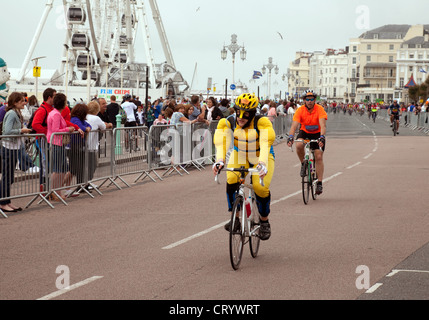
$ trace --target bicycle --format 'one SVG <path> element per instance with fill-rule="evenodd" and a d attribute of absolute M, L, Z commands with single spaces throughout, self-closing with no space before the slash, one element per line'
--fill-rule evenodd
<path fill-rule="evenodd" d="M 393 121 L 392 126 L 393 136 L 396 136 L 398 132 L 399 122 L 399 114 L 398 116 L 394 115 L 393 116 Z"/>
<path fill-rule="evenodd" d="M 253 258 L 256 258 L 259 250 L 260 240 L 259 236 L 260 218 L 257 206 L 255 193 L 252 185 L 245 182 L 246 173 L 256 173 L 260 171 L 257 169 L 249 168 L 247 169 L 242 166 L 239 168 L 224 168 L 225 170 L 240 173 L 239 187 L 236 193 L 236 197 L 232 207 L 229 235 L 229 243 L 230 261 L 233 269 L 238 270 L 242 257 L 244 245 L 249 242 L 250 253 Z M 220 184 L 218 176 L 221 170 L 219 170 L 214 180 L 219 184 Z M 259 179 L 262 186 L 263 186 L 263 179 Z M 248 195 L 246 198 L 246 192 Z"/>
<path fill-rule="evenodd" d="M 294 142 L 301 142 L 305 144 L 305 154 L 303 164 L 305 167 L 305 174 L 302 178 L 302 190 L 303 200 L 306 205 L 308 204 L 310 191 L 311 191 L 312 199 L 315 200 L 317 199 L 316 188 L 317 178 L 315 158 L 314 153 L 314 149 L 310 148 L 311 143 L 319 143 L 319 140 L 305 140 L 299 139 Z"/>

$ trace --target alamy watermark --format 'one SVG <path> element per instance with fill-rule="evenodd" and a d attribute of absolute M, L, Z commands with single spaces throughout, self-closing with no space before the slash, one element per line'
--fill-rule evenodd
<path fill-rule="evenodd" d="M 355 27 L 360 30 L 369 30 L 370 28 L 370 10 L 368 6 L 364 5 L 356 6 L 355 13 L 358 15 L 355 21 Z"/>

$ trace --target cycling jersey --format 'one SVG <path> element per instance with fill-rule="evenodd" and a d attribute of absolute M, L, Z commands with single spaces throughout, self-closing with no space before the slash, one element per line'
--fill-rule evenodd
<path fill-rule="evenodd" d="M 391 114 L 398 114 L 400 109 L 398 108 L 400 108 L 399 105 L 394 105 L 394 104 L 389 107 L 391 112 Z"/>
<path fill-rule="evenodd" d="M 327 120 L 328 118 L 327 114 L 323 107 L 317 104 L 315 104 L 313 109 L 310 113 L 305 105 L 304 105 L 297 109 L 292 120 L 301 123 L 301 130 L 311 134 L 318 133 L 321 131 L 319 121 L 319 119 L 323 118 Z"/>

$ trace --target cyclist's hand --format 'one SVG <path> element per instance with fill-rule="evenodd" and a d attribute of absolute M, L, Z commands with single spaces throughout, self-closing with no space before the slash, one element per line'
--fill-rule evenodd
<path fill-rule="evenodd" d="M 292 146 L 294 141 L 294 137 L 293 135 L 289 135 L 288 139 L 287 140 L 287 144 L 290 148 Z"/>
<path fill-rule="evenodd" d="M 222 158 L 221 160 L 219 160 L 215 163 L 214 163 L 212 167 L 214 175 L 217 175 L 219 172 L 224 166 L 224 163 Z"/>
<path fill-rule="evenodd" d="M 325 144 L 326 139 L 324 135 L 321 135 L 319 139 L 319 147 L 322 148 Z"/>
<path fill-rule="evenodd" d="M 268 171 L 264 163 L 260 162 L 257 166 L 256 169 L 260 170 L 259 171 L 258 173 L 260 178 L 263 179 L 267 173 Z"/>

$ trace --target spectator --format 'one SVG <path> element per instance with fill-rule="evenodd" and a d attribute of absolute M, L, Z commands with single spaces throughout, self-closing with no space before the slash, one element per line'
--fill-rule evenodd
<path fill-rule="evenodd" d="M 135 115 L 135 111 L 138 107 L 132 102 L 131 101 L 131 97 L 128 93 L 124 96 L 125 102 L 121 105 L 122 109 L 126 112 L 127 116 L 127 120 L 124 126 L 127 128 L 132 128 L 137 126 L 136 116 Z M 137 136 L 135 130 L 126 130 L 129 131 L 125 135 L 125 148 L 130 150 L 130 152 L 133 148 L 135 152 L 139 150 L 137 146 Z M 130 140 L 129 142 L 130 136 L 132 141 L 136 141 L 134 146 L 130 146 Z"/>
<path fill-rule="evenodd" d="M 101 120 L 97 115 L 99 112 L 100 106 L 96 103 L 92 102 L 88 104 L 88 108 L 87 121 L 90 125 L 92 129 L 88 136 L 88 140 L 87 144 L 88 148 L 88 181 L 92 180 L 97 167 L 97 155 L 99 147 L 99 139 L 98 130 L 106 130 L 106 123 Z M 88 184 L 85 188 L 89 191 L 90 187 Z"/>
<path fill-rule="evenodd" d="M 269 109 L 267 115 L 271 122 L 274 122 L 274 120 L 277 116 L 276 103 L 273 101 L 272 100 L 269 104 Z"/>
<path fill-rule="evenodd" d="M 175 111 L 170 108 L 167 108 L 164 112 L 164 117 L 167 122 L 167 124 L 170 124 L 170 121 L 172 116 L 174 112 Z"/>
<path fill-rule="evenodd" d="M 17 207 L 12 204 L 10 199 L 3 199 L 10 197 L 10 187 L 14 182 L 14 173 L 18 158 L 18 153 L 21 148 L 22 139 L 18 138 L 2 138 L 1 158 L 2 176 L 0 195 L 1 200 L 0 203 L 0 209 L 4 212 L 14 212 L 21 211 L 22 207 Z M 8 104 L 5 110 L 6 114 L 3 120 L 3 135 L 18 135 L 32 132 L 31 130 L 24 127 L 24 121 L 21 112 L 24 108 L 26 101 L 23 95 L 17 92 L 13 92 L 9 95 Z"/>
<path fill-rule="evenodd" d="M 154 114 L 154 119 L 157 119 L 159 115 L 160 113 L 161 115 L 162 107 L 164 106 L 168 106 L 168 103 L 161 103 L 163 102 L 159 99 L 158 99 L 154 102 L 153 106 Z M 168 102 L 168 101 L 169 100 L 165 101 Z"/>
<path fill-rule="evenodd" d="M 115 128 L 116 128 L 116 115 L 119 113 L 120 107 L 118 103 L 116 103 L 116 96 L 112 95 L 110 98 L 110 104 L 107 105 L 106 110 L 107 115 L 109 119 L 109 123 L 112 123 L 112 127 Z"/>
<path fill-rule="evenodd" d="M 185 112 L 184 114 L 187 119 L 189 119 L 191 115 L 192 115 L 194 110 L 194 106 L 190 104 L 186 104 L 188 105 L 185 105 Z"/>
<path fill-rule="evenodd" d="M 163 114 L 159 114 L 158 118 L 154 121 L 153 125 L 167 125 L 168 123 L 168 122 L 165 118 L 164 120 L 164 116 Z"/>
<path fill-rule="evenodd" d="M 52 157 L 50 165 L 52 169 L 52 189 L 57 189 L 62 187 L 68 171 L 68 167 L 65 149 L 63 142 L 63 135 L 52 135 L 55 133 L 66 133 L 75 131 L 75 127 L 72 125 L 68 126 L 66 121 L 61 113 L 67 105 L 66 95 L 59 93 L 54 96 L 53 101 L 53 108 L 49 113 L 47 119 L 47 138 L 49 145 L 50 143 Z M 51 194 L 51 200 L 56 201 L 61 201 L 55 194 Z M 58 193 L 62 199 L 65 199 L 60 189 Z"/>
<path fill-rule="evenodd" d="M 96 99 L 100 106 L 100 111 L 98 114 L 98 116 L 107 124 L 111 124 L 106 127 L 108 128 L 112 128 L 113 126 L 113 122 L 111 122 L 109 117 L 107 113 L 107 103 L 105 99 L 104 98 L 103 98 Z M 115 121 L 116 123 L 116 120 Z"/>
<path fill-rule="evenodd" d="M 215 120 L 219 120 L 224 117 L 222 112 L 219 108 L 217 104 L 217 102 L 214 97 L 209 97 L 207 101 L 207 120 L 210 121 Z"/>
<path fill-rule="evenodd" d="M 146 116 L 146 124 L 148 128 L 149 129 L 153 123 L 155 119 L 154 116 L 154 110 L 150 102 L 146 108 L 145 112 Z"/>
<path fill-rule="evenodd" d="M 32 116 L 38 108 L 39 107 L 37 99 L 35 95 L 31 95 L 28 101 L 28 104 L 29 110 Z"/>
<path fill-rule="evenodd" d="M 229 112 L 228 107 L 229 103 L 227 99 L 222 99 L 220 103 L 219 108 L 223 115 L 223 117 L 225 117 L 229 116 Z"/>
<path fill-rule="evenodd" d="M 136 118 L 137 123 L 139 126 L 143 126 L 144 124 L 144 115 L 143 106 L 140 104 L 137 109 Z"/>
<path fill-rule="evenodd" d="M 176 125 L 184 123 L 194 123 L 198 121 L 198 119 L 191 120 L 185 117 L 184 113 L 185 111 L 185 106 L 182 104 L 178 104 L 176 107 L 171 119 L 170 122 L 171 125 Z"/>
<path fill-rule="evenodd" d="M 189 120 L 193 120 L 198 119 L 198 121 L 204 122 L 205 115 L 206 109 L 205 111 L 205 107 L 201 107 L 200 100 L 199 96 L 194 95 L 194 96 L 191 97 L 191 105 L 193 105 L 194 109 L 194 110 L 190 117 L 189 116 Z"/>
<path fill-rule="evenodd" d="M 85 178 L 84 174 L 85 170 L 85 150 L 86 144 L 84 137 L 77 135 L 73 135 L 71 138 L 69 159 L 70 163 L 70 171 L 73 176 L 76 176 L 76 181 L 79 185 L 83 183 Z M 80 129 L 87 135 L 91 130 L 91 126 L 86 120 L 88 113 L 88 106 L 84 104 L 78 104 L 74 106 L 71 112 L 71 122 L 79 126 Z"/>
<path fill-rule="evenodd" d="M 40 106 L 35 112 L 32 124 L 32 128 L 36 134 L 43 134 L 47 136 L 48 129 L 47 128 L 47 119 L 50 112 L 54 109 L 53 105 L 53 101 L 56 94 L 56 90 L 51 88 L 46 88 L 43 93 L 43 102 Z M 46 160 L 43 155 L 47 154 L 47 150 L 44 150 L 45 144 L 38 139 L 36 142 L 36 146 L 39 152 L 40 166 L 41 173 L 40 176 L 41 192 L 44 188 L 44 182 L 46 175 Z M 78 126 L 70 122 L 70 109 L 66 104 L 62 110 L 62 114 L 63 118 L 66 122 L 67 126 L 73 126 L 76 130 L 80 130 Z M 79 132 L 82 134 L 84 132 Z"/>

